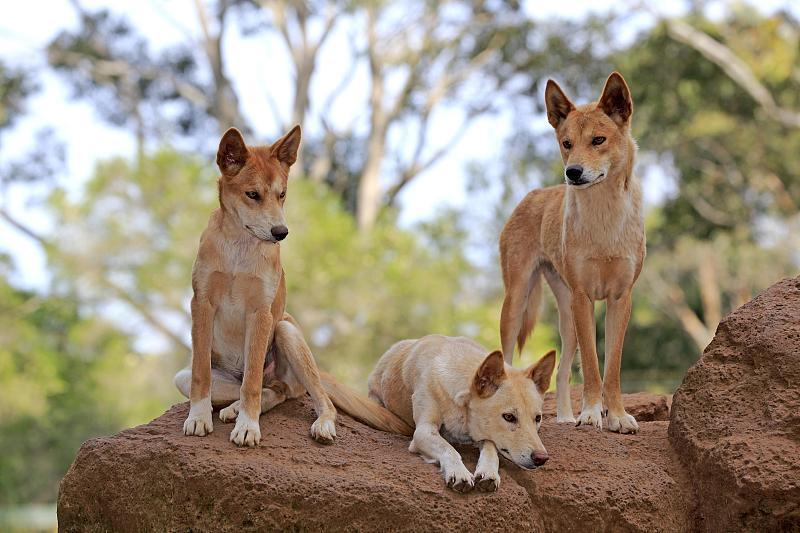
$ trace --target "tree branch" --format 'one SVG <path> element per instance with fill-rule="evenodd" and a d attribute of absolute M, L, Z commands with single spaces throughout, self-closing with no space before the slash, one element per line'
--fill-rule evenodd
<path fill-rule="evenodd" d="M 709 60 L 718 66 L 762 107 L 771 118 L 786 126 L 794 128 L 800 127 L 800 112 L 781 107 L 776 102 L 769 90 L 761 83 L 746 63 L 735 54 L 732 50 L 703 32 L 678 19 L 665 18 L 664 21 L 669 35 L 674 39 L 694 49 Z"/>
<path fill-rule="evenodd" d="M 162 321 L 151 312 L 149 306 L 145 303 L 138 301 L 122 287 L 112 281 L 106 276 L 101 276 L 100 279 L 101 284 L 114 293 L 119 298 L 130 306 L 141 315 L 148 324 L 170 340 L 177 346 L 191 353 L 191 346 L 184 341 L 181 337 L 164 325 Z"/>
<path fill-rule="evenodd" d="M 4 208 L 0 207 L 0 217 L 17 230 L 46 248 L 50 245 L 44 238 L 15 218 Z"/>
<path fill-rule="evenodd" d="M 168 328 L 152 313 L 147 305 L 138 301 L 124 289 L 110 280 L 107 276 L 101 275 L 99 278 L 101 285 L 114 292 L 114 294 L 137 311 L 149 325 L 169 339 L 177 346 L 181 347 L 190 352 L 191 348 L 182 338 Z M 5 208 L 0 208 L 0 217 L 16 229 L 28 237 L 40 244 L 46 250 L 51 249 L 52 245 L 48 240 L 31 229 L 11 215 Z"/>

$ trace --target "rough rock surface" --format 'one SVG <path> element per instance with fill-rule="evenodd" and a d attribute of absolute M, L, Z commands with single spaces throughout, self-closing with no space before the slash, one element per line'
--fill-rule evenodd
<path fill-rule="evenodd" d="M 463 495 L 446 488 L 437 468 L 407 451 L 408 439 L 373 430 L 341 414 L 337 425 L 338 441 L 332 446 L 317 445 L 307 434 L 314 416 L 308 399 L 285 403 L 261 417 L 262 443 L 257 449 L 238 449 L 227 440 L 233 424 L 223 424 L 215 417 L 215 431 L 206 438 L 185 437 L 180 433 L 188 404 L 177 405 L 149 424 L 85 443 L 61 485 L 58 504 L 59 526 L 62 531 L 361 530 L 447 531 L 465 529 L 480 531 L 550 531 L 554 530 L 675 531 L 690 529 L 692 503 L 679 489 L 689 484 L 676 455 L 670 450 L 666 421 L 642 422 L 640 434 L 632 436 L 555 424 L 553 417 L 546 418 L 541 433 L 552 459 L 542 468 L 527 472 L 503 461 L 500 491 L 490 494 L 474 492 Z M 476 449 L 461 448 L 467 466 L 473 470 L 477 457 Z"/>
<path fill-rule="evenodd" d="M 674 397 L 640 394 L 624 395 L 626 409 L 639 420 L 641 431 L 636 435 L 622 435 L 554 423 L 555 397 L 547 396 L 541 436 L 552 458 L 543 468 L 527 472 L 503 461 L 499 492 L 459 494 L 446 488 L 436 467 L 409 453 L 406 438 L 373 430 L 341 414 L 337 423 L 338 441 L 333 447 L 315 444 L 307 434 L 314 416 L 308 399 L 287 402 L 261 417 L 262 443 L 257 449 L 238 449 L 227 440 L 233 425 L 215 421 L 215 432 L 206 438 L 184 437 L 181 431 L 188 404 L 179 404 L 149 424 L 85 443 L 61 484 L 58 503 L 59 529 L 66 531 L 228 531 L 248 530 L 449 531 L 453 530 L 538 531 L 800 531 L 800 278 L 782 281 L 724 319 L 702 358 L 688 373 Z M 467 466 L 473 470 L 478 455 L 473 448 L 461 448 Z M 578 413 L 580 388 L 572 390 L 573 407 Z"/>
<path fill-rule="evenodd" d="M 669 434 L 671 441 L 684 460 L 701 496 L 698 516 L 704 519 L 707 531 L 724 531 L 746 529 L 761 531 L 800 530 L 800 277 L 777 283 L 728 316 L 720 324 L 715 337 L 698 362 L 689 371 L 674 397 Z"/>

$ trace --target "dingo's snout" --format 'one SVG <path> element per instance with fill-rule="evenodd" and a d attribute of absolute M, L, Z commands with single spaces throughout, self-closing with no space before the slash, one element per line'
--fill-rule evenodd
<path fill-rule="evenodd" d="M 271 233 L 274 238 L 278 241 L 283 240 L 287 236 L 289 232 L 288 228 L 284 225 L 278 225 L 271 228 Z"/>
<path fill-rule="evenodd" d="M 549 457 L 548 453 L 544 451 L 534 451 L 531 455 L 532 462 L 536 468 L 543 465 L 548 461 Z"/>
<path fill-rule="evenodd" d="M 567 179 L 569 183 L 574 184 L 580 184 L 587 183 L 583 176 L 583 167 L 580 165 L 569 165 L 565 170 L 565 174 Z"/>

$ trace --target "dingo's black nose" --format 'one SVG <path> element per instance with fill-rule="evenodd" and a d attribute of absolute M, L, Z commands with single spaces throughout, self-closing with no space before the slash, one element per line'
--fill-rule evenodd
<path fill-rule="evenodd" d="M 278 225 L 280 226 L 275 226 L 271 228 L 271 233 L 274 238 L 279 241 L 283 240 L 287 236 L 289 231 L 287 227 L 283 225 Z"/>
<path fill-rule="evenodd" d="M 548 461 L 549 455 L 545 452 L 539 451 L 535 451 L 531 454 L 534 465 L 538 467 L 544 465 Z"/>
<path fill-rule="evenodd" d="M 582 166 L 578 165 L 572 165 L 567 167 L 565 171 L 566 176 L 570 181 L 575 182 L 581 181 L 583 170 Z"/>

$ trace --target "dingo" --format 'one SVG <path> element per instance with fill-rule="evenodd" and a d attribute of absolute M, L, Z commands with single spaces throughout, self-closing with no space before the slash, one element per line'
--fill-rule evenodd
<path fill-rule="evenodd" d="M 256 446 L 260 440 L 259 415 L 287 399 L 309 392 L 318 417 L 311 427 L 311 434 L 318 442 L 329 443 L 335 439 L 335 409 L 322 387 L 319 371 L 297 323 L 284 311 L 286 294 L 284 275 L 280 261 L 280 242 L 288 233 L 283 214 L 289 168 L 296 160 L 301 135 L 299 125 L 271 146 L 247 147 L 239 131 L 231 127 L 222 137 L 217 154 L 217 163 L 222 174 L 218 182 L 220 207 L 213 213 L 203 234 L 192 274 L 192 367 L 179 371 L 175 377 L 175 385 L 190 401 L 190 410 L 183 429 L 186 435 L 204 436 L 212 431 L 212 404 L 225 404 L 219 415 L 223 422 L 237 420 L 229 439 L 237 445 Z"/>
<path fill-rule="evenodd" d="M 393 345 L 381 358 L 369 378 L 369 396 L 410 426 L 415 428 L 409 450 L 439 464 L 447 485 L 460 492 L 470 491 L 475 485 L 482 491 L 496 491 L 500 483 L 498 452 L 521 467 L 528 469 L 543 465 L 548 460 L 548 454 L 538 435 L 543 401 L 542 395 L 548 388 L 555 364 L 555 351 L 551 351 L 536 364 L 525 370 L 515 369 L 505 364 L 500 351 L 490 352 L 474 341 L 461 337 L 430 335 L 417 340 L 404 340 Z M 451 443 L 476 443 L 481 450 L 474 477 L 467 469 Z"/>
<path fill-rule="evenodd" d="M 645 255 L 645 237 L 640 183 L 633 173 L 636 145 L 629 131 L 633 107 L 629 88 L 621 75 L 615 71 L 608 78 L 598 102 L 576 107 L 553 80 L 548 80 L 545 97 L 548 121 L 554 128 L 565 166 L 565 184 L 530 192 L 514 210 L 500 236 L 500 251 L 505 293 L 500 325 L 503 352 L 508 362 L 512 360 L 515 341 L 520 351 L 535 324 L 540 303 L 542 275 L 554 293 L 558 307 L 562 354 L 557 373 L 557 421 L 575 423 L 570 402 L 569 382 L 571 365 L 577 345 L 580 349 L 584 383 L 582 409 L 577 422 L 602 428 L 603 403 L 607 409 L 607 427 L 621 433 L 637 433 L 638 426 L 634 418 L 625 411 L 621 399 L 620 368 L 624 336 L 630 316 L 632 288 L 640 273 Z M 607 303 L 604 378 L 601 382 L 595 344 L 594 301 L 606 299 Z"/>

